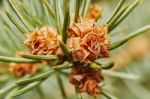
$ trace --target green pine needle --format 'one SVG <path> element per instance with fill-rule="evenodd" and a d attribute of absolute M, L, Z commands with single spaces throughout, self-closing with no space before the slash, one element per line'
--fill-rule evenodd
<path fill-rule="evenodd" d="M 81 0 L 76 0 L 76 4 L 75 13 L 75 20 L 74 18 L 75 22 L 78 22 L 79 15 L 80 7 Z"/>
<path fill-rule="evenodd" d="M 4 96 L 6 94 L 13 89 L 17 87 L 17 85 L 15 84 L 11 84 L 5 88 L 1 89 L 0 92 L 0 97 Z"/>
<path fill-rule="evenodd" d="M 62 36 L 62 40 L 65 44 L 66 43 L 68 35 L 67 36 L 67 31 L 68 27 L 70 24 L 70 18 L 69 5 L 69 0 L 66 5 L 66 9 L 65 14 L 63 28 Z"/>
<path fill-rule="evenodd" d="M 71 68 L 71 66 L 73 65 L 68 62 L 64 62 L 64 63 L 59 65 L 53 66 L 52 70 L 49 71 L 34 77 L 26 79 L 21 80 L 16 82 L 16 84 L 20 84 L 18 85 L 22 84 L 26 84 L 30 83 L 44 79 L 48 78 L 48 77 L 54 73 L 54 70 L 61 70 Z"/>
<path fill-rule="evenodd" d="M 19 58 L 11 57 L 4 56 L 0 56 L 0 61 L 5 62 L 9 62 L 22 63 L 37 63 L 38 61 L 30 59 Z"/>
<path fill-rule="evenodd" d="M 46 7 L 50 16 L 53 18 L 55 17 L 55 15 L 50 5 L 47 0 L 43 0 L 44 4 Z"/>
<path fill-rule="evenodd" d="M 48 77 L 53 74 L 53 70 L 51 70 L 49 71 L 34 77 L 30 78 L 17 81 L 16 84 L 20 85 L 27 84 L 37 81 L 45 79 Z"/>
<path fill-rule="evenodd" d="M 108 93 L 103 91 L 102 94 L 104 96 L 109 99 L 119 99 L 114 96 Z"/>
<path fill-rule="evenodd" d="M 108 19 L 106 23 L 109 24 L 113 18 L 114 18 L 121 8 L 126 0 L 120 0 L 120 1 L 113 12 L 109 19 Z"/>
<path fill-rule="evenodd" d="M 82 14 L 83 17 L 86 17 L 88 11 L 90 7 L 90 5 L 92 1 L 93 0 L 85 0 L 85 3 L 83 7 Z"/>
<path fill-rule="evenodd" d="M 40 85 L 43 81 L 42 79 L 41 81 L 37 81 L 30 84 L 23 88 L 19 90 L 12 95 L 15 96 L 13 97 L 18 96 L 27 92 L 35 88 Z"/>
<path fill-rule="evenodd" d="M 59 13 L 60 15 L 59 10 L 59 6 L 58 2 L 60 2 L 58 0 L 54 0 L 55 12 L 55 17 L 57 25 L 57 29 L 59 34 L 62 34 L 61 24 L 60 20 L 60 16 Z"/>
<path fill-rule="evenodd" d="M 8 2 L 10 5 L 10 6 L 16 14 L 18 17 L 29 31 L 33 31 L 34 29 L 34 27 L 28 22 L 23 14 L 19 9 L 17 5 L 16 5 L 14 0 L 8 0 Z"/>
<path fill-rule="evenodd" d="M 132 4 L 128 7 L 128 8 L 121 16 L 114 25 L 110 28 L 109 27 L 109 31 L 111 31 L 117 27 L 130 13 L 139 5 L 142 0 L 137 0 Z"/>
<path fill-rule="evenodd" d="M 131 33 L 127 36 L 123 38 L 122 39 L 115 42 L 111 44 L 110 49 L 111 50 L 112 50 L 122 45 L 128 41 L 128 40 L 132 39 L 132 38 L 137 36 L 143 33 L 144 32 L 148 31 L 149 29 L 150 31 L 150 25 L 148 25 L 144 27 L 132 33 Z"/>
<path fill-rule="evenodd" d="M 56 72 L 56 76 L 58 85 L 60 89 L 63 99 L 67 99 L 67 95 L 65 91 L 64 84 L 63 86 L 63 81 L 59 73 L 60 72 Z"/>
<path fill-rule="evenodd" d="M 34 55 L 24 54 L 20 54 L 21 56 L 28 59 L 41 60 L 54 60 L 59 59 L 59 57 L 55 55 Z"/>
<path fill-rule="evenodd" d="M 36 24 L 37 25 L 42 26 L 42 21 L 36 16 L 34 16 L 30 9 L 29 10 L 28 6 L 25 6 L 27 5 L 22 2 L 18 1 L 18 2 L 20 5 L 22 12 L 26 12 L 24 14 L 25 16 L 32 19 L 31 23 L 32 21 L 32 24 Z M 29 16 L 30 16 L 31 17 L 29 17 Z"/>
<path fill-rule="evenodd" d="M 23 24 L 21 24 L 16 20 L 14 16 L 12 16 L 9 12 L 5 10 L 6 13 L 11 22 L 23 33 L 26 33 L 28 31 L 21 25 Z"/>
<path fill-rule="evenodd" d="M 122 17 L 122 14 L 126 11 L 129 6 L 129 4 L 128 4 L 122 8 L 117 14 L 117 15 L 114 16 L 108 24 L 108 27 L 111 28 L 120 17 L 121 15 Z M 110 31 L 110 30 L 109 29 L 109 31 Z"/>
<path fill-rule="evenodd" d="M 99 67 L 103 69 L 111 69 L 114 66 L 115 63 L 114 63 L 114 61 L 112 61 L 112 59 L 108 58 L 97 59 L 97 60 L 95 60 L 95 63 L 96 63 L 95 66 L 97 66 L 94 68 Z M 94 64 L 93 64 L 94 65 Z M 94 66 L 93 66 L 94 67 Z"/>

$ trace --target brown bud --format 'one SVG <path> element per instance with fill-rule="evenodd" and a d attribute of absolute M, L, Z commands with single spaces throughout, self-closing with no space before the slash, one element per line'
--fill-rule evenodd
<path fill-rule="evenodd" d="M 31 64 L 23 64 L 11 63 L 9 69 L 10 72 L 16 76 L 20 77 L 25 75 L 28 74 L 32 74 L 36 73 L 38 69 L 37 68 L 35 65 Z"/>
<path fill-rule="evenodd" d="M 29 51 L 31 54 L 38 55 L 48 55 L 53 54 L 62 55 L 62 52 L 59 45 L 59 41 L 57 41 L 61 39 L 59 35 L 57 33 L 56 29 L 51 27 L 44 27 L 40 29 L 36 29 L 34 32 L 30 33 L 27 34 L 27 38 L 24 43 L 25 44 L 29 47 Z"/>
<path fill-rule="evenodd" d="M 96 96 L 96 95 L 101 93 L 102 91 L 101 87 L 97 85 L 104 80 L 103 76 L 101 74 L 101 69 L 95 70 L 87 66 L 74 66 L 72 69 L 71 77 L 70 78 L 70 84 L 71 82 L 74 86 L 75 85 L 79 92 L 86 92 L 91 95 Z"/>
<path fill-rule="evenodd" d="M 98 4 L 95 4 L 91 5 L 91 6 L 88 12 L 87 17 L 88 19 L 93 20 L 97 20 L 97 18 L 101 17 L 102 12 L 102 8 L 97 5 Z"/>
<path fill-rule="evenodd" d="M 84 63 L 89 63 L 93 61 L 98 58 L 104 57 L 108 57 L 109 55 L 109 50 L 108 52 L 109 44 L 109 38 L 107 34 L 108 30 L 108 26 L 107 25 L 101 26 L 96 25 L 93 21 L 85 19 L 81 19 L 79 23 L 73 23 L 73 25 L 68 29 L 69 39 L 67 41 L 67 45 L 72 52 L 73 58 L 75 62 L 77 61 L 86 62 Z"/>

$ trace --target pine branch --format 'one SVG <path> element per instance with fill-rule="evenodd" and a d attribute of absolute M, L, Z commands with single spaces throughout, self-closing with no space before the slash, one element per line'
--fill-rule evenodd
<path fill-rule="evenodd" d="M 71 61 L 71 54 L 68 48 L 63 42 L 59 41 L 59 43 L 62 49 L 69 61 Z"/>

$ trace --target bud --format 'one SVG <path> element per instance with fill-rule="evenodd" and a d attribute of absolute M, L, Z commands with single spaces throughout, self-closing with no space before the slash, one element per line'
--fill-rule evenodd
<path fill-rule="evenodd" d="M 100 17 L 101 17 L 102 12 L 102 8 L 97 5 L 98 4 L 95 4 L 91 5 L 91 6 L 87 14 L 87 18 L 91 20 L 96 20 Z"/>
<path fill-rule="evenodd" d="M 72 71 L 70 79 L 70 83 L 71 83 L 76 86 L 76 87 L 79 92 L 86 92 L 91 95 L 96 96 L 96 95 L 101 93 L 102 91 L 101 87 L 97 85 L 104 80 L 103 76 L 101 74 L 101 69 L 96 69 L 98 70 L 93 69 L 88 66 L 74 66 L 72 69 Z"/>
<path fill-rule="evenodd" d="M 27 34 L 27 38 L 24 43 L 24 44 L 28 45 L 29 49 L 29 51 L 31 54 L 38 55 L 48 55 L 53 54 L 58 55 L 62 55 L 62 53 L 61 49 L 59 45 L 59 41 L 57 41 L 61 39 L 59 35 L 57 33 L 56 29 L 51 27 L 44 27 L 40 29 L 36 29 L 34 32 L 30 33 Z"/>
<path fill-rule="evenodd" d="M 73 24 L 68 30 L 69 39 L 67 41 L 67 45 L 71 51 L 72 53 L 74 62 L 79 61 L 87 63 L 91 63 L 92 62 L 98 58 L 108 57 L 109 55 L 109 50 L 108 52 L 109 46 L 109 38 L 107 34 L 108 32 L 108 26 L 106 25 L 100 26 L 96 25 L 93 21 L 86 19 L 81 19 L 79 23 L 73 23 Z"/>
<path fill-rule="evenodd" d="M 36 73 L 38 69 L 36 68 L 38 67 L 33 64 L 23 64 L 11 63 L 9 69 L 10 72 L 16 76 L 20 77 L 25 75 L 28 74 L 32 74 Z"/>

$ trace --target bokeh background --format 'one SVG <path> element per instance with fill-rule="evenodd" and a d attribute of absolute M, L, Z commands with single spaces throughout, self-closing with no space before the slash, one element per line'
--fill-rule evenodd
<path fill-rule="evenodd" d="M 111 69 L 114 71 L 119 72 L 117 73 L 112 72 L 111 74 L 106 72 L 107 74 L 105 78 L 105 82 L 104 89 L 113 96 L 117 97 L 119 99 L 150 99 L 150 31 L 148 32 L 143 34 L 131 40 L 122 46 L 112 51 L 111 54 L 112 57 L 115 62 L 115 66 Z M 150 24 L 150 0 L 142 0 L 142 3 L 123 21 L 112 33 L 110 37 L 112 38 L 113 37 L 112 41 L 119 39 L 124 36 L 129 34 L 143 26 Z M 62 99 L 61 94 L 58 87 L 56 82 L 56 78 L 52 76 L 41 85 L 40 87 L 33 90 L 25 94 L 15 98 L 13 99 Z M 100 24 L 106 21 L 106 20 L 111 14 L 113 10 L 119 1 L 120 0 L 94 0 L 103 8 L 103 12 L 102 17 L 98 22 Z M 1 19 L 0 22 L 0 34 L 5 38 L 0 38 L 1 45 L 0 46 L 1 51 L 0 54 L 3 55 L 4 53 L 9 55 L 13 54 L 13 49 L 11 53 L 10 51 L 9 53 L 9 47 L 4 47 L 6 41 L 2 39 L 10 38 L 7 36 L 5 36 L 1 34 L 8 30 L 7 29 L 3 30 L 2 27 L 4 27 L 4 22 L 3 24 Z M 7 80 L 7 84 L 13 82 L 8 80 L 10 79 L 7 75 L 3 75 L 7 70 L 7 66 L 5 66 L 5 63 L 1 63 L 0 68 L 0 87 L 2 88 L 4 87 L 6 83 L 5 83 Z M 64 76 L 62 76 L 64 81 L 65 89 L 69 98 L 67 99 L 76 99 L 76 96 L 74 91 L 74 87 L 70 84 L 68 82 L 68 78 Z M 82 94 L 84 98 L 85 99 L 92 99 L 94 98 L 85 94 Z M 106 98 L 102 96 L 98 96 L 98 99 L 104 99 Z M 0 9 L 3 9 L 2 5 L 4 4 L 0 3 Z M 23 0 L 28 4 L 30 0 Z M 126 0 L 130 2 L 135 1 L 133 0 Z M 124 75 L 119 73 L 121 72 L 125 73 Z M 14 32 L 13 30 L 8 33 Z M 0 0 L 1 3 L 2 1 L 3 0 Z M 20 34 L 15 34 L 18 35 Z"/>

